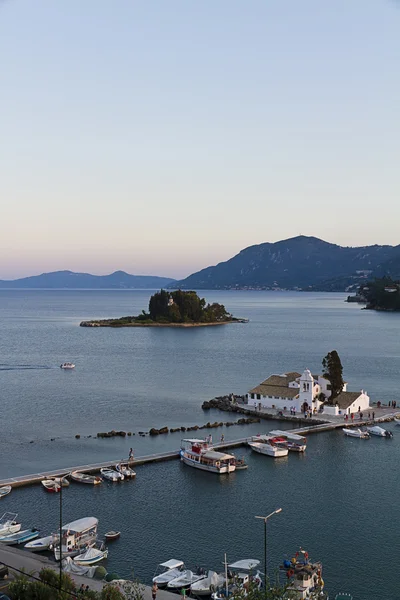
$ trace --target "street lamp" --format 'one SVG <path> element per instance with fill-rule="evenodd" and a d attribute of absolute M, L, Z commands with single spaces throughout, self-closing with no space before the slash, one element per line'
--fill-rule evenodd
<path fill-rule="evenodd" d="M 266 596 L 267 582 L 267 537 L 266 532 L 267 520 L 272 517 L 272 516 L 281 512 L 283 508 L 279 508 L 266 516 L 255 516 L 255 518 L 264 520 L 264 564 L 265 586 L 265 594 Z"/>

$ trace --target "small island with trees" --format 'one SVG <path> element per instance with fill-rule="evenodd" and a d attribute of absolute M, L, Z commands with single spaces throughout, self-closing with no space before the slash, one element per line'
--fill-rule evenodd
<path fill-rule="evenodd" d="M 208 304 L 204 298 L 200 298 L 195 291 L 184 291 L 180 290 L 172 291 L 161 290 L 150 297 L 148 312 L 144 311 L 138 316 L 127 316 L 118 318 L 99 320 L 82 321 L 79 326 L 86 327 L 164 327 L 168 326 L 179 327 L 206 326 L 248 322 L 247 319 L 233 317 L 226 309 L 224 305 L 216 303 Z"/>

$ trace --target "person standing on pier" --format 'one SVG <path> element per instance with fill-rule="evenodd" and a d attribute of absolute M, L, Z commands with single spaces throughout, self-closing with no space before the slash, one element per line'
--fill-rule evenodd
<path fill-rule="evenodd" d="M 221 434 L 221 443 L 223 443 L 225 438 L 224 439 L 224 434 Z"/>
<path fill-rule="evenodd" d="M 158 589 L 157 583 L 155 581 L 152 586 L 152 600 L 156 600 L 157 593 Z"/>
<path fill-rule="evenodd" d="M 133 448 L 130 448 L 129 453 L 129 464 L 131 464 L 132 463 L 134 459 L 134 455 Z"/>

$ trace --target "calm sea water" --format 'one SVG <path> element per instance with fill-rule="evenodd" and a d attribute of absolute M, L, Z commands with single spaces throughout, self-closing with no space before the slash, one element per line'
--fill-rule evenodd
<path fill-rule="evenodd" d="M 249 324 L 195 329 L 88 329 L 77 326 L 82 319 L 136 314 L 148 305 L 149 291 L 0 291 L 0 388 L 3 426 L 0 444 L 0 477 L 124 457 L 132 444 L 137 455 L 179 448 L 180 433 L 151 439 L 138 436 L 136 432 L 154 427 L 199 424 L 230 416 L 201 411 L 201 401 L 228 392 L 242 393 L 272 373 L 307 368 L 320 372 L 322 358 L 331 348 L 339 351 L 350 390 L 366 389 L 374 401 L 397 399 L 400 365 L 400 315 L 362 311 L 358 305 L 344 303 L 344 295 L 258 292 L 206 292 L 206 300 L 223 302 L 234 315 L 251 318 Z M 111 546 L 107 569 L 128 577 L 132 570 L 148 583 L 158 562 L 179 557 L 191 565 L 219 568 L 226 551 L 230 560 L 263 556 L 263 524 L 253 518 L 282 506 L 283 512 L 270 520 L 268 527 L 268 550 L 270 570 L 301 545 L 324 563 L 324 579 L 332 595 L 341 590 L 352 592 L 355 600 L 391 600 L 398 597 L 396 567 L 400 547 L 397 511 L 399 485 L 396 473 L 400 449 L 400 427 L 393 440 L 372 439 L 368 441 L 344 439 L 340 432 L 310 436 L 306 454 L 276 461 L 247 452 L 250 469 L 220 478 L 181 465 L 178 461 L 138 468 L 136 480 L 119 485 L 105 484 L 95 489 L 72 484 L 63 497 L 64 522 L 92 514 L 99 518 L 101 531 L 120 528 L 123 537 Z M 0 502 L 4 511 L 17 511 L 24 525 L 40 526 L 44 533 L 57 528 L 59 500 L 38 487 L 15 490 Z M 89 436 L 112 428 L 135 432 L 133 438 L 98 440 Z M 226 440 L 268 429 L 268 424 L 225 429 Z M 73 373 L 59 370 L 59 364 L 69 359 L 78 365 Z"/>

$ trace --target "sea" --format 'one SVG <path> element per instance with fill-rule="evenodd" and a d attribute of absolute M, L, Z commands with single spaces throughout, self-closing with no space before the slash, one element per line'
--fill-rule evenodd
<path fill-rule="evenodd" d="M 373 401 L 399 400 L 400 346 L 400 314 L 367 311 L 345 302 L 346 294 L 251 291 L 200 291 L 208 302 L 222 302 L 234 316 L 249 318 L 249 323 L 197 328 L 79 328 L 81 320 L 139 314 L 147 306 L 151 291 L 0 290 L 0 396 L 2 431 L 0 438 L 0 478 L 125 458 L 131 446 L 137 456 L 179 449 L 181 432 L 153 437 L 138 435 L 152 428 L 202 425 L 210 421 L 236 420 L 237 415 L 201 410 L 202 401 L 229 393 L 242 394 L 273 373 L 307 369 L 320 373 L 322 358 L 333 348 L 340 354 L 349 391 L 365 389 Z M 100 534 L 112 529 L 122 531 L 120 540 L 110 543 L 106 569 L 123 577 L 137 576 L 148 585 L 158 564 L 172 558 L 183 560 L 188 567 L 222 570 L 225 552 L 229 563 L 244 558 L 260 559 L 263 571 L 264 525 L 254 517 L 284 509 L 267 522 L 268 572 L 273 576 L 284 558 L 292 557 L 300 547 L 307 550 L 311 559 L 322 561 L 324 582 L 331 599 L 340 591 L 351 593 L 354 600 L 392 600 L 400 597 L 397 572 L 400 541 L 398 521 L 400 429 L 389 423 L 395 438 L 362 440 L 344 437 L 341 431 L 310 435 L 306 453 L 275 460 L 240 448 L 235 453 L 246 457 L 250 468 L 220 477 L 184 466 L 178 460 L 138 467 L 136 479 L 118 484 L 104 483 L 96 487 L 72 484 L 62 492 L 63 523 L 87 516 L 98 516 Z M 17 489 L 1 500 L 2 512 L 16 512 L 25 527 L 37 526 L 45 536 L 58 528 L 60 507 L 58 495 L 48 494 L 38 485 Z M 277 426 L 277 421 L 202 431 L 229 440 L 265 432 Z M 113 429 L 132 432 L 132 437 L 98 439 L 95 434 Z M 74 371 L 62 371 L 59 365 L 66 360 L 77 364 Z"/>

